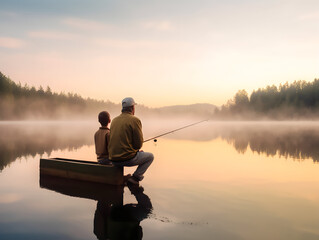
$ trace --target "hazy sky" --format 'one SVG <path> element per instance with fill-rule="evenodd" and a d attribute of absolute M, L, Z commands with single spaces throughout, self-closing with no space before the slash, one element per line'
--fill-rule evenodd
<path fill-rule="evenodd" d="M 179 0 L 137 0 L 0 0 L 0 71 L 9 76 L 12 80 L 37 86 L 50 86 L 52 90 L 78 93 L 85 97 L 108 100 L 118 103 L 126 96 L 132 96 L 138 102 L 148 106 L 160 106 L 180 104 L 202 103 L 223 104 L 240 89 L 246 89 L 249 93 L 253 90 L 267 85 L 302 80 L 311 81 L 315 78 L 319 78 L 319 0 L 313 0 Z"/>

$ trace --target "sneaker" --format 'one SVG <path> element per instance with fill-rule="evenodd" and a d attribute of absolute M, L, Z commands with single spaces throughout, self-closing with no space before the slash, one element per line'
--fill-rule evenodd
<path fill-rule="evenodd" d="M 139 185 L 139 180 L 134 176 L 133 176 L 129 178 L 128 179 L 127 181 L 133 184 L 138 185 Z"/>
<path fill-rule="evenodd" d="M 132 177 L 132 175 L 130 174 L 125 175 L 123 176 L 124 180 L 124 185 L 128 185 L 127 184 L 128 179 Z"/>

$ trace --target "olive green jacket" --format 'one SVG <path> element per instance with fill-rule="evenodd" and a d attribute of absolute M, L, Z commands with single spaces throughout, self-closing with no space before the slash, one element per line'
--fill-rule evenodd
<path fill-rule="evenodd" d="M 110 139 L 108 147 L 109 155 L 109 159 L 112 161 L 122 161 L 127 160 L 133 158 L 142 146 L 143 142 L 142 125 L 140 120 L 132 114 L 125 112 L 113 119 L 110 129 Z"/>

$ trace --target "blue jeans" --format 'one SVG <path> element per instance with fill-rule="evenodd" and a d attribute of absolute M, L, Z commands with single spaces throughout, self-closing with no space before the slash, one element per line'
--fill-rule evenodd
<path fill-rule="evenodd" d="M 131 167 L 134 166 L 138 166 L 136 170 L 133 174 L 139 181 L 143 180 L 144 176 L 143 176 L 146 171 L 149 167 L 153 161 L 154 157 L 152 153 L 146 152 L 137 152 L 136 156 L 134 158 L 121 162 L 112 161 L 113 165 L 118 166 L 124 167 L 125 166 Z"/>

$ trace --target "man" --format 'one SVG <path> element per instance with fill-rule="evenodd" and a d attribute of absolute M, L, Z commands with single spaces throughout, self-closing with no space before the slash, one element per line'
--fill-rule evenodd
<path fill-rule="evenodd" d="M 136 170 L 133 174 L 128 180 L 130 182 L 138 185 L 140 181 L 144 178 L 144 174 L 153 161 L 154 157 L 152 153 L 144 152 L 140 150 L 143 144 L 143 139 L 142 126 L 141 122 L 138 118 L 134 116 L 135 112 L 135 106 L 136 104 L 133 98 L 129 97 L 122 100 L 122 114 L 113 119 L 110 129 L 110 140 L 108 148 L 109 154 L 109 158 L 115 166 L 138 166 Z"/>

